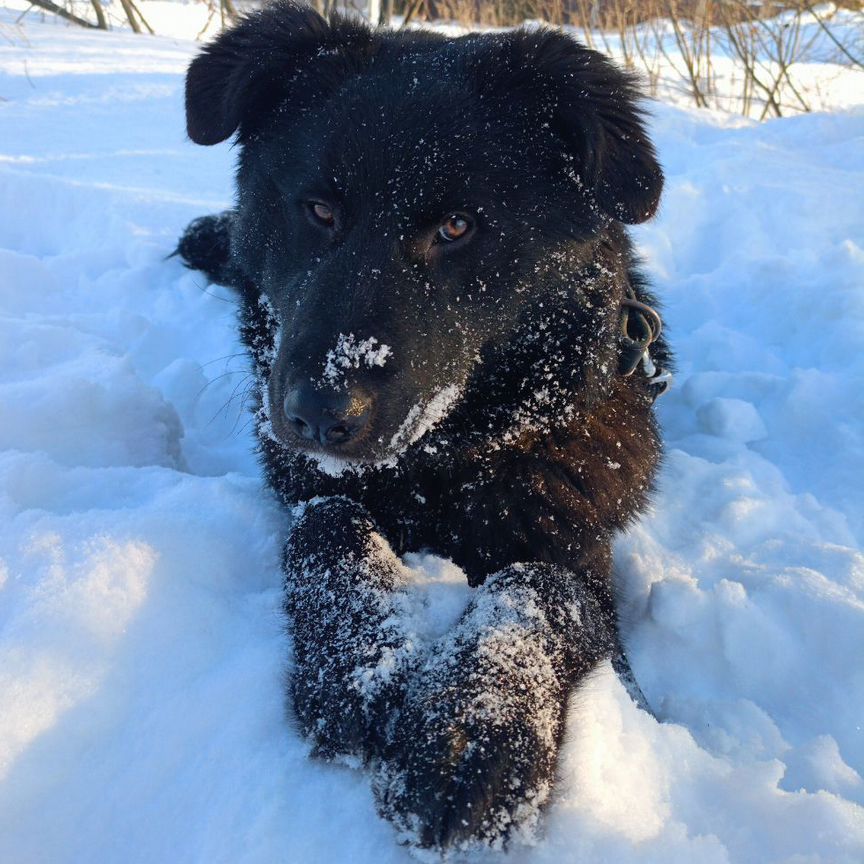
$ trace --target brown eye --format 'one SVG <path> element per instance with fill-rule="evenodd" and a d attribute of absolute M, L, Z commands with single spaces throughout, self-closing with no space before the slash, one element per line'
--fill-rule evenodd
<path fill-rule="evenodd" d="M 440 240 L 449 243 L 460 239 L 468 234 L 472 226 L 472 224 L 466 216 L 459 214 L 452 214 L 438 229 L 437 235 Z"/>
<path fill-rule="evenodd" d="M 309 211 L 315 221 L 320 224 L 326 227 L 333 227 L 335 220 L 335 216 L 332 209 L 326 204 L 319 202 L 309 202 Z"/>

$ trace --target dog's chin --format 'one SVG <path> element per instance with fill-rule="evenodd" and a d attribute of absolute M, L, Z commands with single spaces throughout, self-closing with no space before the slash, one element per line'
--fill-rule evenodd
<path fill-rule="evenodd" d="M 337 476 L 347 473 L 362 473 L 376 467 L 395 464 L 400 454 L 391 448 L 386 446 L 387 438 L 371 430 L 360 439 L 333 446 L 324 445 L 298 437 L 277 421 L 265 425 L 266 433 L 270 439 L 277 443 L 286 454 L 290 453 L 308 461 L 313 467 L 330 476 Z"/>
<path fill-rule="evenodd" d="M 334 470 L 338 469 L 337 473 L 347 470 L 361 471 L 369 468 L 381 462 L 385 455 L 380 448 L 376 448 L 367 442 L 360 442 L 337 446 L 329 447 L 307 442 L 300 442 L 296 440 L 290 445 L 293 449 L 320 467 L 327 466 Z M 329 470 L 324 473 L 334 473 Z"/>

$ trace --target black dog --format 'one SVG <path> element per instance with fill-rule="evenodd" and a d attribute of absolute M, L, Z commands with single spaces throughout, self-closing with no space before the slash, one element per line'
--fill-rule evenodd
<path fill-rule="evenodd" d="M 360 24 L 284 2 L 247 17 L 205 49 L 189 68 L 186 93 L 189 136 L 199 144 L 214 144 L 238 133 L 237 208 L 190 224 L 178 248 L 188 264 L 240 292 L 242 334 L 256 366 L 260 447 L 269 482 L 287 504 L 305 501 L 286 548 L 286 587 L 295 645 L 294 707 L 303 729 L 323 756 L 353 755 L 374 766 L 378 805 L 412 843 L 444 847 L 481 841 L 495 845 L 534 822 L 553 785 L 567 696 L 592 667 L 618 650 L 611 582 L 611 540 L 646 504 L 661 449 L 651 407 L 669 359 L 623 224 L 641 222 L 655 213 L 663 178 L 641 120 L 634 81 L 602 57 L 554 30 L 527 30 L 449 38 L 426 32 L 375 32 Z M 405 622 L 402 552 L 429 549 L 461 565 L 477 592 L 457 628 L 424 653 Z"/>

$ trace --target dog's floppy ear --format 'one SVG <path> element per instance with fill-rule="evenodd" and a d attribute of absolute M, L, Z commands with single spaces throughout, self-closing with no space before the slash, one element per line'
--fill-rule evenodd
<path fill-rule="evenodd" d="M 550 107 L 550 124 L 561 137 L 568 152 L 577 159 L 576 169 L 582 182 L 603 212 L 624 223 L 636 224 L 653 216 L 658 206 L 663 184 L 663 175 L 652 144 L 647 134 L 639 104 L 641 94 L 635 76 L 620 69 L 602 55 L 583 46 L 565 34 L 553 30 L 517 30 L 512 35 L 510 63 L 513 73 L 521 77 L 520 83 L 534 92 L 541 103 Z"/>
<path fill-rule="evenodd" d="M 191 63 L 186 76 L 186 110 L 188 135 L 196 144 L 211 145 L 226 140 L 238 129 L 253 124 L 295 92 L 318 90 L 338 76 L 345 77 L 369 52 L 373 36 L 367 27 L 336 16 L 327 21 L 309 7 L 282 0 L 243 17 L 240 22 L 208 45 Z"/>

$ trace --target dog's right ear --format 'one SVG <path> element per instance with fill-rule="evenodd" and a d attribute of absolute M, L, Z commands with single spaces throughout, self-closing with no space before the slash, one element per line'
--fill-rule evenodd
<path fill-rule="evenodd" d="M 186 111 L 188 136 L 197 144 L 212 145 L 228 139 L 239 127 L 241 134 L 297 92 L 316 90 L 346 76 L 364 64 L 371 51 L 373 37 L 368 27 L 336 16 L 327 21 L 309 7 L 284 0 L 242 17 L 240 22 L 208 45 L 192 62 L 186 75 Z"/>
<path fill-rule="evenodd" d="M 548 28 L 521 28 L 490 38 L 478 37 L 493 48 L 476 66 L 486 83 L 491 81 L 513 106 L 526 105 L 542 111 L 545 119 L 541 128 L 549 128 L 559 137 L 566 153 L 573 157 L 577 180 L 599 212 L 627 224 L 641 223 L 656 213 L 663 186 L 663 173 L 647 131 L 638 83 L 633 75 L 619 68 L 604 56 L 583 46 L 566 33 Z"/>

